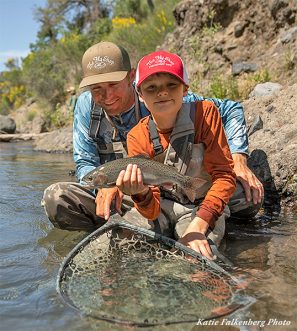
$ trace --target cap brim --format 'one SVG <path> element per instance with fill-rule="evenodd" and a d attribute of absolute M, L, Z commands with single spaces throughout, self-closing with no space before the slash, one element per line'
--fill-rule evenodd
<path fill-rule="evenodd" d="M 117 72 L 108 73 L 102 74 L 94 75 L 83 78 L 79 86 L 79 88 L 81 88 L 92 85 L 105 82 L 119 81 L 123 80 L 126 76 L 128 72 L 129 71 L 119 71 Z"/>

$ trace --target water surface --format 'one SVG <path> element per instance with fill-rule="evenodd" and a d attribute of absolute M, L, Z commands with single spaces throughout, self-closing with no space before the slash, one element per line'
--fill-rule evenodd
<path fill-rule="evenodd" d="M 73 310 L 62 303 L 56 292 L 56 278 L 61 261 L 67 254 L 87 233 L 81 232 L 71 232 L 55 229 L 47 219 L 40 204 L 44 188 L 54 182 L 75 180 L 67 174 L 74 168 L 71 155 L 39 153 L 34 151 L 28 143 L 0 143 L 0 221 L 1 283 L 0 294 L 1 330 L 41 331 L 54 330 L 120 330 L 124 328 L 82 317 Z M 296 215 L 282 215 L 277 217 L 263 217 L 247 224 L 232 224 L 228 235 L 222 246 L 223 253 L 239 267 L 237 276 L 247 280 L 247 293 L 256 299 L 252 305 L 230 317 L 234 327 L 238 321 L 264 321 L 264 328 L 258 325 L 233 328 L 233 330 L 297 330 L 297 267 L 296 250 L 297 244 Z M 199 330 L 200 326 L 184 325 L 154 328 L 153 330 Z M 228 330 L 220 323 L 217 327 L 212 326 L 210 330 Z M 286 320 L 291 325 L 284 325 Z"/>

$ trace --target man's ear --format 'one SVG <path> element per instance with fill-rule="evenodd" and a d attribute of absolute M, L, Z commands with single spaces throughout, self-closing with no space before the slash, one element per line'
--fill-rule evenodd
<path fill-rule="evenodd" d="M 184 98 L 188 93 L 189 87 L 188 85 L 184 85 L 184 90 L 183 94 Z"/>
<path fill-rule="evenodd" d="M 136 73 L 136 71 L 133 67 L 129 72 L 129 80 L 132 84 L 135 79 Z"/>

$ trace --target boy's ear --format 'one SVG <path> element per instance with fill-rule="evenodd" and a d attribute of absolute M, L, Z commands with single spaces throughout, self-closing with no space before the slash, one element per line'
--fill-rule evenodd
<path fill-rule="evenodd" d="M 183 96 L 186 96 L 188 94 L 189 86 L 188 85 L 184 85 L 184 89 Z"/>
<path fill-rule="evenodd" d="M 139 89 L 138 92 L 139 100 L 144 103 L 144 101 L 142 97 L 141 91 Z"/>

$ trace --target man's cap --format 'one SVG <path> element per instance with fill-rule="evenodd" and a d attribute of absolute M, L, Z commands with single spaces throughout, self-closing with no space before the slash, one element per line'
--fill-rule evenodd
<path fill-rule="evenodd" d="M 190 84 L 188 80 L 188 75 L 184 64 L 182 60 L 178 55 L 161 50 L 149 54 L 143 57 L 139 62 L 137 67 L 136 76 L 136 87 L 138 88 L 143 81 L 151 75 L 157 73 L 168 73 L 175 76 L 180 80 L 186 85 Z"/>
<path fill-rule="evenodd" d="M 106 82 L 115 81 L 119 81 L 123 80 L 131 69 L 131 65 L 129 56 L 126 50 L 122 47 L 115 44 L 111 42 L 100 42 L 90 47 L 84 54 L 82 60 L 83 78 L 79 86 L 80 88 L 99 83 Z"/>

